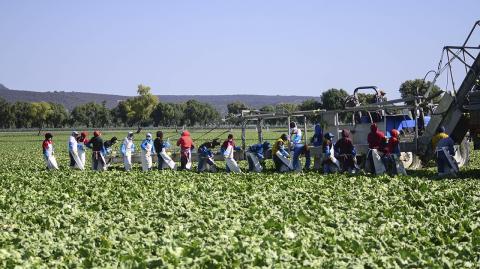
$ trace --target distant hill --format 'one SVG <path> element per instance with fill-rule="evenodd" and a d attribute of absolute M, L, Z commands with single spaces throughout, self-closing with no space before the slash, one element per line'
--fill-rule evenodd
<path fill-rule="evenodd" d="M 41 101 L 57 103 L 64 105 L 67 109 L 71 110 L 78 105 L 90 102 L 95 102 L 100 103 L 105 101 L 107 107 L 112 108 L 116 106 L 119 101 L 126 100 L 129 96 L 105 94 L 74 92 L 55 91 L 51 92 L 41 92 L 18 90 L 11 90 L 0 83 L 0 96 L 9 102 L 25 101 L 28 102 L 37 102 Z M 159 95 L 160 102 L 165 102 L 180 103 L 188 100 L 193 99 L 213 105 L 219 112 L 224 113 L 227 111 L 227 104 L 237 101 L 247 104 L 249 107 L 258 108 L 268 105 L 274 105 L 280 103 L 300 103 L 308 99 L 312 99 L 320 100 L 320 97 L 306 96 L 288 96 L 250 95 Z"/>

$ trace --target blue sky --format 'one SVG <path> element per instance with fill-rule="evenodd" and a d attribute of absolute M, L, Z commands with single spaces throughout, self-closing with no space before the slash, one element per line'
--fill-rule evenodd
<path fill-rule="evenodd" d="M 135 95 L 136 85 L 142 83 L 151 86 L 154 94 L 237 94 L 320 95 L 322 91 L 334 87 L 351 91 L 360 85 L 376 85 L 385 90 L 391 98 L 399 96 L 398 87 L 403 80 L 423 77 L 428 70 L 436 68 L 443 46 L 461 44 L 473 23 L 479 19 L 480 0 L 452 1 L 410 1 L 180 1 L 45 1 L 0 0 L 0 82 L 9 88 L 40 91 L 57 90 L 109 93 Z"/>

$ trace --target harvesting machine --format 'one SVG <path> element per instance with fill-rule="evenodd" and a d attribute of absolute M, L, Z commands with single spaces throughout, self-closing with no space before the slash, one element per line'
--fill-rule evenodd
<path fill-rule="evenodd" d="M 365 156 L 368 150 L 367 135 L 370 130 L 370 126 L 374 121 L 388 136 L 388 131 L 394 128 L 400 131 L 401 137 L 400 147 L 402 152 L 401 158 L 406 168 L 414 169 L 421 167 L 422 162 L 427 161 L 433 157 L 433 151 L 431 141 L 438 127 L 443 126 L 455 142 L 456 153 L 455 158 L 460 167 L 467 164 L 469 159 L 469 136 L 473 139 L 475 149 L 480 148 L 480 44 L 472 45 L 474 33 L 480 28 L 480 21 L 476 21 L 463 44 L 459 46 L 444 46 L 437 70 L 428 71 L 423 80 L 425 81 L 428 75 L 433 74 L 433 80 L 425 94 L 388 101 L 378 101 L 374 104 L 360 105 L 358 94 L 359 90 L 371 90 L 375 96 L 380 96 L 377 87 L 373 86 L 360 87 L 354 90 L 353 95 L 348 97 L 345 102 L 345 109 L 331 111 L 319 110 L 299 111 L 292 113 L 264 113 L 257 111 L 244 111 L 241 116 L 244 123 L 243 132 L 248 121 L 257 121 L 259 143 L 263 140 L 261 128 L 265 121 L 272 119 L 287 118 L 288 124 L 293 119 L 298 118 L 305 123 L 304 128 L 304 140 L 308 144 L 307 127 L 307 116 L 318 116 L 325 132 L 332 132 L 338 140 L 342 129 L 350 129 L 359 156 Z M 450 86 L 449 88 L 435 94 L 432 90 L 438 79 L 445 76 Z M 460 85 L 456 87 L 455 78 L 459 71 L 465 74 Z M 318 155 L 322 153 L 319 148 L 310 147 L 312 155 Z"/>

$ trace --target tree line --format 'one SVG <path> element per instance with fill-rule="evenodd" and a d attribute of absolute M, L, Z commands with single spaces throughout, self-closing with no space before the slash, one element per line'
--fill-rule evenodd
<path fill-rule="evenodd" d="M 217 123 L 221 120 L 221 115 L 212 105 L 194 100 L 189 100 L 184 103 L 161 103 L 155 95 L 151 94 L 151 90 L 149 86 L 139 85 L 137 90 L 138 96 L 119 102 L 117 106 L 111 109 L 107 108 L 105 101 L 99 103 L 95 102 L 90 102 L 77 106 L 69 112 L 63 105 L 49 102 L 21 102 L 9 103 L 0 97 L 0 128 L 53 128 L 76 127 L 99 128 L 109 127 L 156 126 L 179 126 L 186 125 L 190 126 L 201 125 L 205 125 Z"/>
<path fill-rule="evenodd" d="M 221 115 L 211 104 L 190 100 L 184 103 L 169 103 L 159 102 L 158 98 L 151 93 L 150 87 L 138 84 L 137 96 L 119 102 L 117 106 L 112 109 L 107 108 L 104 101 L 99 103 L 93 102 L 80 105 L 69 111 L 61 104 L 42 102 L 21 102 L 9 103 L 0 97 L 0 128 L 49 128 L 82 127 L 92 128 L 146 126 L 202 126 L 220 123 L 222 119 Z M 297 111 L 321 109 L 330 110 L 344 109 L 345 98 L 349 95 L 345 90 L 332 88 L 322 93 L 319 100 L 311 99 L 306 100 L 300 104 L 286 103 L 265 106 L 257 109 L 264 112 L 289 113 Z M 416 79 L 407 81 L 401 84 L 400 90 L 402 98 L 413 95 L 425 93 L 431 83 Z M 241 102 L 234 102 L 227 105 L 228 113 L 226 117 L 228 124 L 236 124 L 240 123 L 237 116 L 243 110 L 254 109 Z M 360 93 L 358 97 L 361 104 L 365 105 L 375 102 L 375 94 L 367 93 Z M 284 124 L 283 120 L 270 120 L 268 124 Z M 310 116 L 306 119 L 313 123 L 319 119 L 314 116 Z M 435 86 L 433 92 L 438 92 L 439 88 Z"/>

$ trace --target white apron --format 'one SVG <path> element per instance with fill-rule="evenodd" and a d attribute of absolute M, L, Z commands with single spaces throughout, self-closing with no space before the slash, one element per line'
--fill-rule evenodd
<path fill-rule="evenodd" d="M 53 148 L 52 144 L 49 144 L 48 148 L 46 150 L 48 153 L 49 157 L 44 156 L 45 161 L 48 169 L 51 170 L 56 170 L 58 169 L 58 165 L 55 157 L 53 154 Z"/>
<path fill-rule="evenodd" d="M 70 150 L 70 154 L 71 154 L 75 162 L 75 166 L 74 167 L 81 170 L 84 170 L 84 165 L 78 153 L 78 149 L 75 148 L 75 149 Z"/>
<path fill-rule="evenodd" d="M 152 167 L 152 162 L 151 149 L 151 145 L 149 144 L 146 145 L 147 149 L 146 150 L 142 149 L 141 159 L 142 165 L 142 169 L 143 171 L 147 171 L 151 169 Z"/>
<path fill-rule="evenodd" d="M 187 161 L 186 166 L 185 164 L 186 169 L 190 170 L 192 167 L 191 152 L 191 150 L 189 150 L 188 155 Z"/>
<path fill-rule="evenodd" d="M 228 146 L 224 154 L 226 164 L 230 171 L 234 173 L 240 173 L 241 171 L 237 163 L 234 159 L 233 154 L 234 150 L 232 145 Z"/>
<path fill-rule="evenodd" d="M 396 172 L 396 174 L 401 175 L 407 175 L 407 174 L 402 161 L 401 161 L 397 155 L 393 155 L 395 168 Z"/>
<path fill-rule="evenodd" d="M 386 171 L 386 169 L 379 154 L 377 149 L 370 149 L 371 154 L 373 161 L 375 174 L 378 175 L 384 174 Z"/>
<path fill-rule="evenodd" d="M 280 167 L 280 172 L 285 172 L 293 170 L 293 168 L 292 164 L 289 159 L 282 155 L 280 151 L 277 151 L 276 156 L 280 159 L 283 164 L 281 168 Z"/>
<path fill-rule="evenodd" d="M 255 153 L 248 152 L 247 155 L 247 157 L 251 159 L 252 163 L 254 164 L 253 171 L 254 172 L 262 172 L 263 170 L 263 168 L 260 163 L 258 158 Z"/>
<path fill-rule="evenodd" d="M 165 148 L 162 148 L 162 150 L 160 154 L 161 158 L 162 158 L 164 163 L 171 169 L 175 169 L 176 164 L 175 163 L 171 158 L 166 152 Z M 162 161 L 160 158 L 158 161 Z"/>
<path fill-rule="evenodd" d="M 125 153 L 123 156 L 124 167 L 126 171 L 130 171 L 132 167 L 132 163 L 131 159 L 132 155 L 132 147 L 133 143 L 132 140 L 126 139 L 125 139 L 123 143 L 125 148 Z"/>
<path fill-rule="evenodd" d="M 85 168 L 86 158 L 86 153 L 84 148 L 83 145 L 79 145 L 78 148 L 78 156 L 84 168 Z"/>
<path fill-rule="evenodd" d="M 107 169 L 107 167 L 105 159 L 102 153 L 101 152 L 97 152 L 98 156 L 100 156 L 100 158 L 97 164 L 97 168 L 96 171 L 106 171 Z M 93 155 L 92 158 L 92 170 L 96 170 L 94 168 L 94 163 L 95 161 Z"/>
<path fill-rule="evenodd" d="M 459 171 L 459 168 L 457 163 L 449 153 L 448 148 L 446 147 L 442 147 L 441 149 L 445 155 L 448 162 L 449 167 L 445 167 L 444 171 L 450 171 L 456 173 Z"/>

